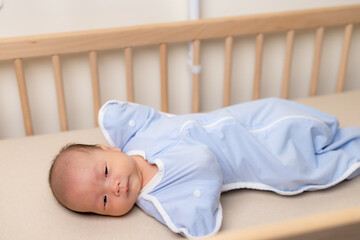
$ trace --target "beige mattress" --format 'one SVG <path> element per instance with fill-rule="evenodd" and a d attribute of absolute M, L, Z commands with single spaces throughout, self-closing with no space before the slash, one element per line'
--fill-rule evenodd
<path fill-rule="evenodd" d="M 143 239 L 147 239 L 151 236 L 156 239 L 175 239 L 183 237 L 173 233 L 166 227 L 153 218 L 148 216 L 136 207 L 128 214 L 122 217 L 107 217 L 88 214 L 77 214 L 69 211 L 60 206 L 52 196 L 48 184 L 47 175 L 51 160 L 62 145 L 71 142 L 94 143 L 106 143 L 99 129 L 95 129 L 83 130 L 7 140 L 0 140 L 0 239 Z M 227 230 L 251 227 L 337 210 L 353 207 L 360 205 L 360 177 L 344 182 L 330 189 L 314 192 L 309 192 L 290 197 L 280 196 L 270 192 L 250 190 L 238 190 L 225 193 L 222 197 L 223 213 L 224 217 L 221 232 Z M 337 116 L 342 126 L 360 126 L 360 90 L 336 95 L 316 97 L 297 101 Z"/>

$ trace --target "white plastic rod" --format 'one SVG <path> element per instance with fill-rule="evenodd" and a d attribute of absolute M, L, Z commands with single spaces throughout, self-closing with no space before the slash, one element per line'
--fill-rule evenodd
<path fill-rule="evenodd" d="M 188 0 L 189 4 L 189 20 L 195 20 L 199 19 L 199 0 Z"/>
<path fill-rule="evenodd" d="M 199 18 L 199 0 L 188 0 L 188 6 L 189 12 L 188 19 L 191 20 L 198 20 Z M 191 73 L 197 72 L 201 71 L 195 67 L 194 68 L 193 59 L 193 45 L 191 41 L 189 44 L 189 45 L 188 63 Z M 197 39 L 192 39 L 195 40 Z"/>
<path fill-rule="evenodd" d="M 201 67 L 199 63 L 199 58 L 198 61 L 194 62 L 194 49 L 193 42 L 196 42 L 198 46 L 197 47 L 196 51 L 199 51 L 200 42 L 196 39 L 192 39 L 194 40 L 189 42 L 188 64 L 188 65 L 191 76 L 192 82 L 191 86 L 192 86 L 191 92 L 193 93 L 192 110 L 194 112 L 198 112 L 199 104 L 199 88 L 198 90 L 199 82 L 199 76 L 201 69 Z M 188 19 L 191 20 L 198 20 L 200 17 L 199 4 L 199 0 L 188 0 Z M 200 56 L 196 56 L 197 58 Z"/>

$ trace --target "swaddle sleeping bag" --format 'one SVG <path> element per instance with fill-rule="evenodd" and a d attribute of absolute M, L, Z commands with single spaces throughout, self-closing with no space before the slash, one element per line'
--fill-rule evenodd
<path fill-rule="evenodd" d="M 150 107 L 131 103 L 109 101 L 99 111 L 99 124 L 109 144 L 120 148 L 129 155 L 141 155 L 149 162 L 158 166 L 159 171 L 155 176 L 141 191 L 136 204 L 147 213 L 166 225 L 173 231 L 188 237 L 208 236 L 217 232 L 221 226 L 222 214 L 220 199 L 221 192 L 234 189 L 247 188 L 272 191 L 284 195 L 293 195 L 309 190 L 323 189 L 360 174 L 360 129 L 356 127 L 340 129 L 336 118 L 306 106 L 282 99 L 271 98 L 235 105 L 208 113 L 203 113 L 180 115 L 172 115 L 161 113 Z"/>

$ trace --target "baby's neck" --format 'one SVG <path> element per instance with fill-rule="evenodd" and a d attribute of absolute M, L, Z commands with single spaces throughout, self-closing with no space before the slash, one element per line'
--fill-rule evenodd
<path fill-rule="evenodd" d="M 158 170 L 158 168 L 156 164 L 151 164 L 145 159 L 141 156 L 137 155 L 134 155 L 132 156 L 139 167 L 142 177 L 142 188 L 147 185 L 152 178 L 157 174 Z"/>

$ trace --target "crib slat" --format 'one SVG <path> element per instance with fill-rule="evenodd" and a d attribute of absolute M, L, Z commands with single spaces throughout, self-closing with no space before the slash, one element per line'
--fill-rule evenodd
<path fill-rule="evenodd" d="M 167 44 L 163 43 L 159 45 L 160 57 L 160 61 L 161 81 L 161 110 L 164 112 L 168 112 L 168 82 L 167 55 Z"/>
<path fill-rule="evenodd" d="M 52 58 L 52 63 L 54 72 L 55 82 L 57 97 L 58 108 L 59 114 L 61 131 L 66 131 L 68 130 L 68 126 L 66 108 L 65 100 L 64 95 L 63 84 L 61 68 L 60 59 L 59 55 L 53 55 Z"/>
<path fill-rule="evenodd" d="M 98 125 L 98 114 L 100 107 L 100 97 L 98 68 L 97 54 L 96 51 L 91 51 L 89 52 L 90 66 L 91 70 L 92 86 L 93 93 L 94 115 L 95 123 L 97 127 Z"/>
<path fill-rule="evenodd" d="M 17 80 L 20 97 L 24 122 L 25 130 L 26 135 L 29 136 L 33 135 L 33 129 L 32 125 L 31 116 L 28 99 L 26 87 L 25 77 L 23 68 L 22 59 L 14 59 L 14 65 L 16 73 Z"/>
<path fill-rule="evenodd" d="M 324 27 L 318 27 L 316 33 L 316 40 L 314 56 L 312 72 L 312 75 L 310 87 L 310 92 L 309 96 L 315 96 L 317 91 L 318 75 L 319 74 L 320 62 L 321 53 L 323 40 L 324 31 Z"/>
<path fill-rule="evenodd" d="M 343 91 L 345 79 L 346 70 L 348 57 L 351 39 L 353 28 L 353 24 L 347 24 L 345 28 L 344 39 L 341 59 L 339 72 L 338 76 L 338 80 L 336 90 L 337 93 Z"/>
<path fill-rule="evenodd" d="M 133 60 L 132 48 L 130 47 L 128 47 L 124 49 L 125 57 L 126 71 L 127 89 L 127 101 L 132 102 L 134 102 L 134 90 L 133 71 Z"/>
<path fill-rule="evenodd" d="M 200 73 L 194 73 L 192 74 L 193 86 L 193 101 L 192 112 L 195 113 L 199 112 L 199 108 L 200 90 Z M 193 65 L 195 66 L 199 66 L 200 64 L 200 40 L 194 40 L 193 43 Z"/>
<path fill-rule="evenodd" d="M 291 69 L 292 55 L 293 50 L 294 34 L 294 30 L 289 30 L 287 33 L 286 41 L 286 45 L 285 62 L 283 74 L 282 93 L 282 98 L 287 99 L 288 97 L 289 82 Z"/>
<path fill-rule="evenodd" d="M 232 61 L 232 56 L 233 42 L 233 38 L 234 37 L 230 36 L 225 39 L 225 67 L 224 86 L 224 93 L 223 106 L 225 107 L 230 105 L 230 98 L 231 90 L 230 92 L 231 86 L 231 81 Z"/>
<path fill-rule="evenodd" d="M 256 36 L 256 45 L 255 64 L 254 84 L 253 89 L 253 100 L 255 100 L 260 98 L 260 84 L 261 76 L 262 60 L 263 48 L 264 34 L 262 33 L 258 33 Z"/>

